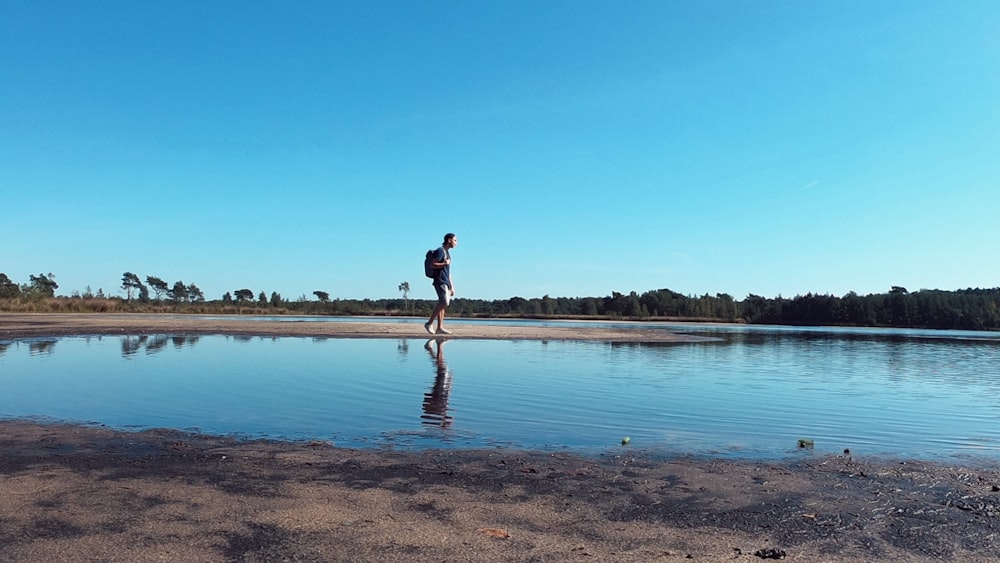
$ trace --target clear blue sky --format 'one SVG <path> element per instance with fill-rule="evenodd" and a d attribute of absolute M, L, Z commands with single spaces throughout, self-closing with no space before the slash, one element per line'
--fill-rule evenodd
<path fill-rule="evenodd" d="M 433 298 L 421 257 L 449 231 L 460 235 L 453 266 L 458 296 L 487 299 L 594 296 L 667 288 L 686 294 L 779 295 L 880 293 L 897 284 L 912 290 L 1000 287 L 1000 1 L 976 1 L 550 1 L 181 1 L 177 2 L 0 0 L 0 271 L 21 284 L 32 274 L 54 272 L 61 294 L 100 288 L 118 295 L 123 271 L 198 284 L 210 300 L 242 287 L 295 299 L 321 289 L 335 298 L 397 297 L 400 281 L 411 282 L 411 297 Z"/>

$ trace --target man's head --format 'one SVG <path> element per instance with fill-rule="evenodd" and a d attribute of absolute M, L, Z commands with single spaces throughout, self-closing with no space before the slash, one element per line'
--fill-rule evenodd
<path fill-rule="evenodd" d="M 454 248 L 457 244 L 457 236 L 453 233 L 449 233 L 444 236 L 443 246 L 447 248 Z"/>

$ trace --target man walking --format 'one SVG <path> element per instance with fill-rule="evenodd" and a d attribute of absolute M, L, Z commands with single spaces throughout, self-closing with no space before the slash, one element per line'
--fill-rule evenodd
<path fill-rule="evenodd" d="M 457 236 L 451 232 L 444 236 L 443 244 L 435 252 L 433 266 L 435 274 L 432 282 L 437 295 L 437 304 L 428 321 L 424 326 L 427 332 L 433 334 L 451 334 L 443 326 L 446 309 L 454 295 L 454 286 L 450 271 L 451 258 L 450 252 L 457 244 Z M 436 318 L 438 327 L 434 330 L 433 325 Z"/>

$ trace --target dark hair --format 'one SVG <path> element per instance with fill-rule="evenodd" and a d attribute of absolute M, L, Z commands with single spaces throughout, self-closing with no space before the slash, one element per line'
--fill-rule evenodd
<path fill-rule="evenodd" d="M 453 233 L 447 233 L 444 237 L 443 242 L 446 243 L 450 240 L 455 238 L 456 235 Z"/>

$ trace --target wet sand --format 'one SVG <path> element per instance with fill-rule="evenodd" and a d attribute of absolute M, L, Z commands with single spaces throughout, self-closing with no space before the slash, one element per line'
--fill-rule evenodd
<path fill-rule="evenodd" d="M 971 463 L 964 467 L 913 460 L 889 460 L 803 455 L 767 462 L 683 458 L 663 459 L 632 446 L 617 448 L 598 458 L 559 453 L 497 450 L 408 452 L 338 448 L 326 443 L 250 442 L 164 430 L 129 433 L 104 428 L 0 420 L 0 561 L 628 561 L 763 561 L 782 556 L 785 561 L 993 561 L 1000 558 L 1000 469 Z M 244 320 L 114 315 L 0 315 L 0 339 L 89 334 L 226 334 L 392 338 L 427 336 L 419 323 L 248 323 Z M 654 335 L 603 333 L 567 327 L 537 330 L 455 324 L 457 338 L 625 339 L 642 342 Z"/>

